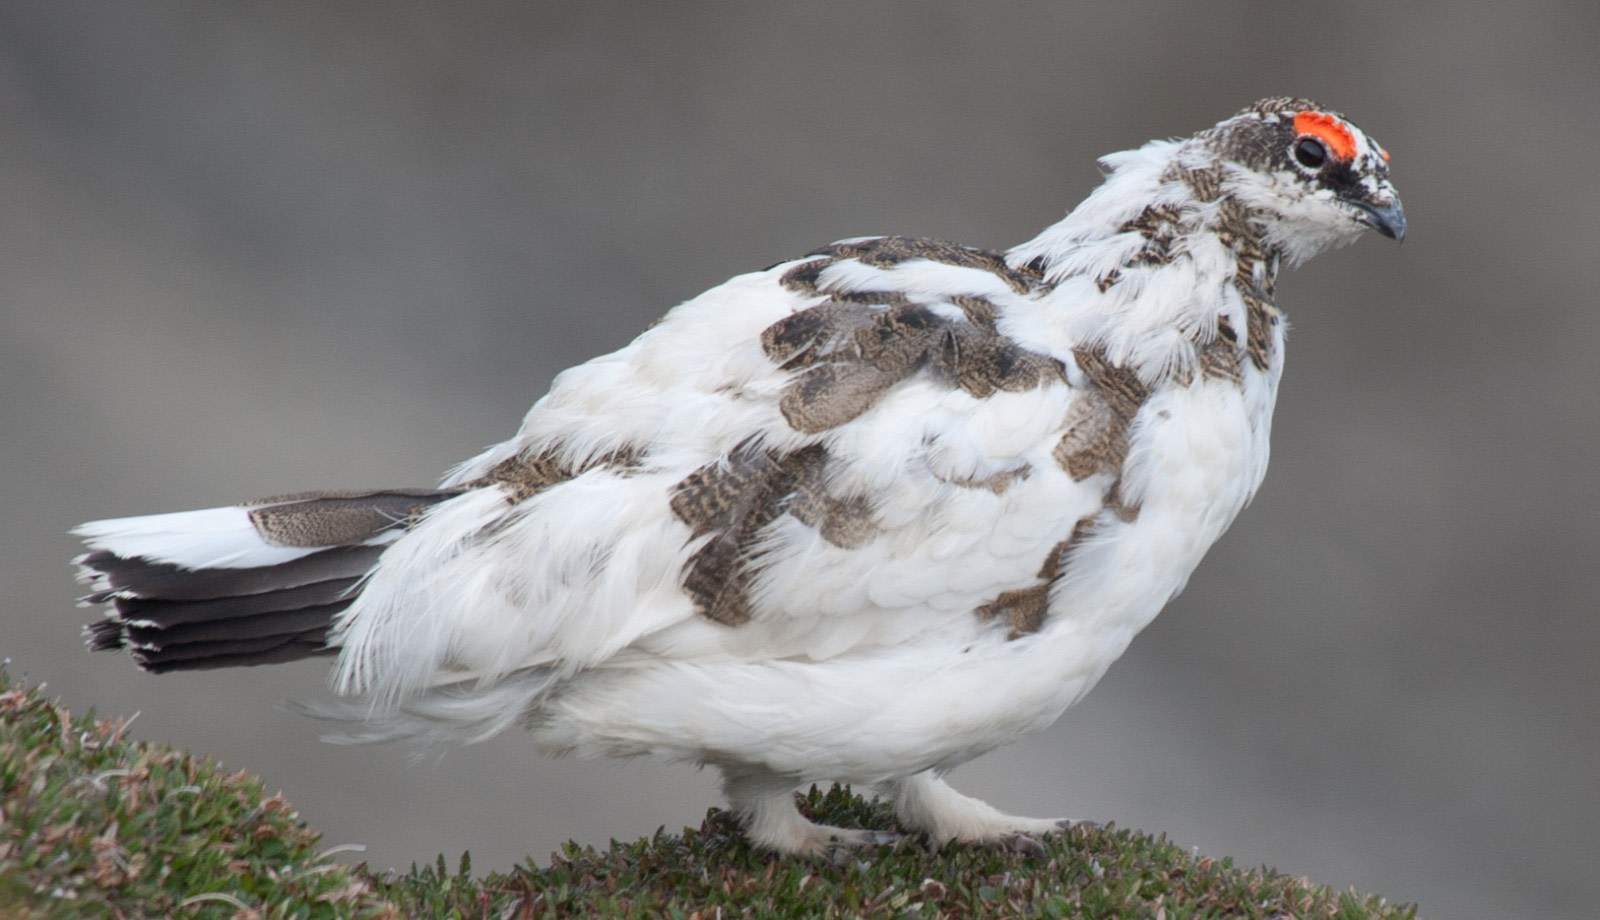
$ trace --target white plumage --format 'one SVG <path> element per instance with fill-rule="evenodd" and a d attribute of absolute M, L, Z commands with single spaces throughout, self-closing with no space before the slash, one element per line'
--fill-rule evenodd
<path fill-rule="evenodd" d="M 1303 100 L 1271 99 L 1185 141 L 1161 141 L 1104 159 L 1107 181 L 1064 220 L 1003 255 L 923 239 L 857 238 L 725 283 L 678 307 L 627 347 L 562 373 L 510 440 L 461 465 L 434 490 L 292 496 L 233 508 L 99 522 L 78 529 L 92 551 L 80 560 L 108 619 L 91 629 L 94 647 L 129 647 L 152 670 L 262 663 L 336 650 L 336 684 L 363 739 L 477 740 L 516 724 L 546 753 L 656 757 L 717 765 L 754 841 L 785 853 L 869 842 L 872 835 L 812 825 L 796 813 L 790 792 L 804 782 L 838 780 L 884 787 L 906 826 L 943 840 L 995 841 L 1054 830 L 1060 822 L 1006 816 L 943 785 L 941 772 L 1052 722 L 1087 691 L 1184 583 L 1263 478 L 1284 333 L 1272 296 L 1276 271 L 1372 227 L 1397 238 L 1405 229 L 1382 149 L 1344 119 Z"/>

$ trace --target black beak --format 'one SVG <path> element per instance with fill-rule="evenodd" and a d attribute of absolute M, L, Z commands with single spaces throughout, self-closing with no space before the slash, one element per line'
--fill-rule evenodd
<path fill-rule="evenodd" d="M 1400 242 L 1405 238 L 1407 224 L 1405 216 L 1398 198 L 1390 202 L 1378 203 L 1357 200 L 1349 202 L 1361 211 L 1357 219 L 1387 237 Z"/>

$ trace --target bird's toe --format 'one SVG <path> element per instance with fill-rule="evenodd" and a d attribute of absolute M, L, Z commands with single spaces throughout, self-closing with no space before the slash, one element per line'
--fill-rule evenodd
<path fill-rule="evenodd" d="M 996 845 L 1004 851 L 1030 857 L 1042 858 L 1047 855 L 1047 850 L 1043 843 L 1033 835 L 1019 832 L 1001 836 L 996 841 Z"/>

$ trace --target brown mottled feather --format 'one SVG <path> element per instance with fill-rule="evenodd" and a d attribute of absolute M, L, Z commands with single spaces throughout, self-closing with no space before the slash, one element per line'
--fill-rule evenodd
<path fill-rule="evenodd" d="M 249 518 L 259 534 L 270 544 L 285 547 L 333 547 L 359 544 L 386 529 L 413 520 L 430 506 L 459 493 L 455 490 L 396 489 L 371 492 L 311 492 L 273 497 L 250 503 Z"/>
<path fill-rule="evenodd" d="M 782 389 L 780 410 L 793 429 L 815 434 L 847 423 L 875 406 L 895 385 L 920 372 L 981 399 L 1000 391 L 1020 392 L 1065 379 L 1061 365 L 1052 358 L 1029 351 L 997 333 L 982 298 L 964 298 L 964 316 L 977 316 L 980 322 L 942 315 L 921 303 L 882 307 L 831 301 L 791 315 L 767 328 L 761 336 L 766 355 L 787 370 L 803 370 Z"/>
<path fill-rule="evenodd" d="M 480 488 L 493 485 L 504 489 L 511 504 L 517 504 L 555 485 L 572 479 L 592 469 L 603 467 L 629 470 L 637 467 L 641 461 L 640 452 L 630 447 L 624 447 L 575 464 L 562 456 L 558 449 L 552 448 L 536 454 L 518 453 L 501 461 L 477 479 L 467 484 L 464 488 Z"/>
<path fill-rule="evenodd" d="M 1014 639 L 1039 631 L 1048 615 L 1049 595 L 1052 587 L 1065 571 L 1069 554 L 1093 531 L 1094 517 L 1086 517 L 1076 522 L 1073 530 L 1067 539 L 1055 545 L 1046 556 L 1037 576 L 1038 584 L 1002 592 L 990 603 L 980 606 L 975 612 L 980 620 L 1003 620 L 1010 628 L 1009 638 Z"/>
<path fill-rule="evenodd" d="M 741 625 L 751 617 L 749 589 L 760 567 L 756 545 L 762 530 L 785 513 L 814 528 L 830 543 L 847 548 L 859 546 L 877 534 L 869 500 L 864 496 L 835 497 L 826 490 L 827 451 L 820 443 L 786 453 L 763 447 L 752 440 L 742 443 L 722 459 L 695 470 L 674 488 L 671 500 L 673 514 L 689 526 L 694 537 L 712 536 L 691 558 L 684 573 L 684 585 L 702 616 L 725 625 Z"/>
<path fill-rule="evenodd" d="M 1066 430 L 1054 450 L 1055 460 L 1076 480 L 1081 481 L 1096 473 L 1111 473 L 1120 477 L 1129 446 L 1130 427 L 1134 417 L 1149 395 L 1149 389 L 1132 369 L 1111 364 L 1101 349 L 1084 349 L 1075 351 L 1076 362 L 1092 384 L 1070 406 Z"/>

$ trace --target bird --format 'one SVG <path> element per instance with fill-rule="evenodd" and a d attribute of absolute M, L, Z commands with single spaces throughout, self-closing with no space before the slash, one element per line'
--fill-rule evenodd
<path fill-rule="evenodd" d="M 94 521 L 75 528 L 87 551 L 74 561 L 102 618 L 84 629 L 92 650 L 123 649 L 151 673 L 255 665 L 329 655 L 334 703 L 309 705 L 312 714 L 343 720 L 349 740 L 468 744 L 519 727 L 539 754 L 652 758 L 718 768 L 728 806 L 751 844 L 779 854 L 820 858 L 883 842 L 881 833 L 815 824 L 798 811 L 794 792 L 810 783 L 843 782 L 880 791 L 903 830 L 933 842 L 1007 846 L 1059 832 L 1074 820 L 1013 816 L 957 791 L 943 778 L 954 767 L 1051 724 L 1084 696 L 1173 596 L 1259 488 L 1267 467 L 1271 418 L 1283 365 L 1285 324 L 1274 292 L 1279 271 L 1372 231 L 1402 241 L 1407 225 L 1384 147 L 1342 115 L 1303 98 L 1269 97 L 1189 137 L 1159 140 L 1100 159 L 1103 181 L 1078 206 L 1030 240 L 1002 251 L 907 236 L 854 237 L 732 279 L 676 306 L 624 348 L 561 372 L 512 436 L 458 465 L 433 487 L 295 493 L 219 508 Z"/>

